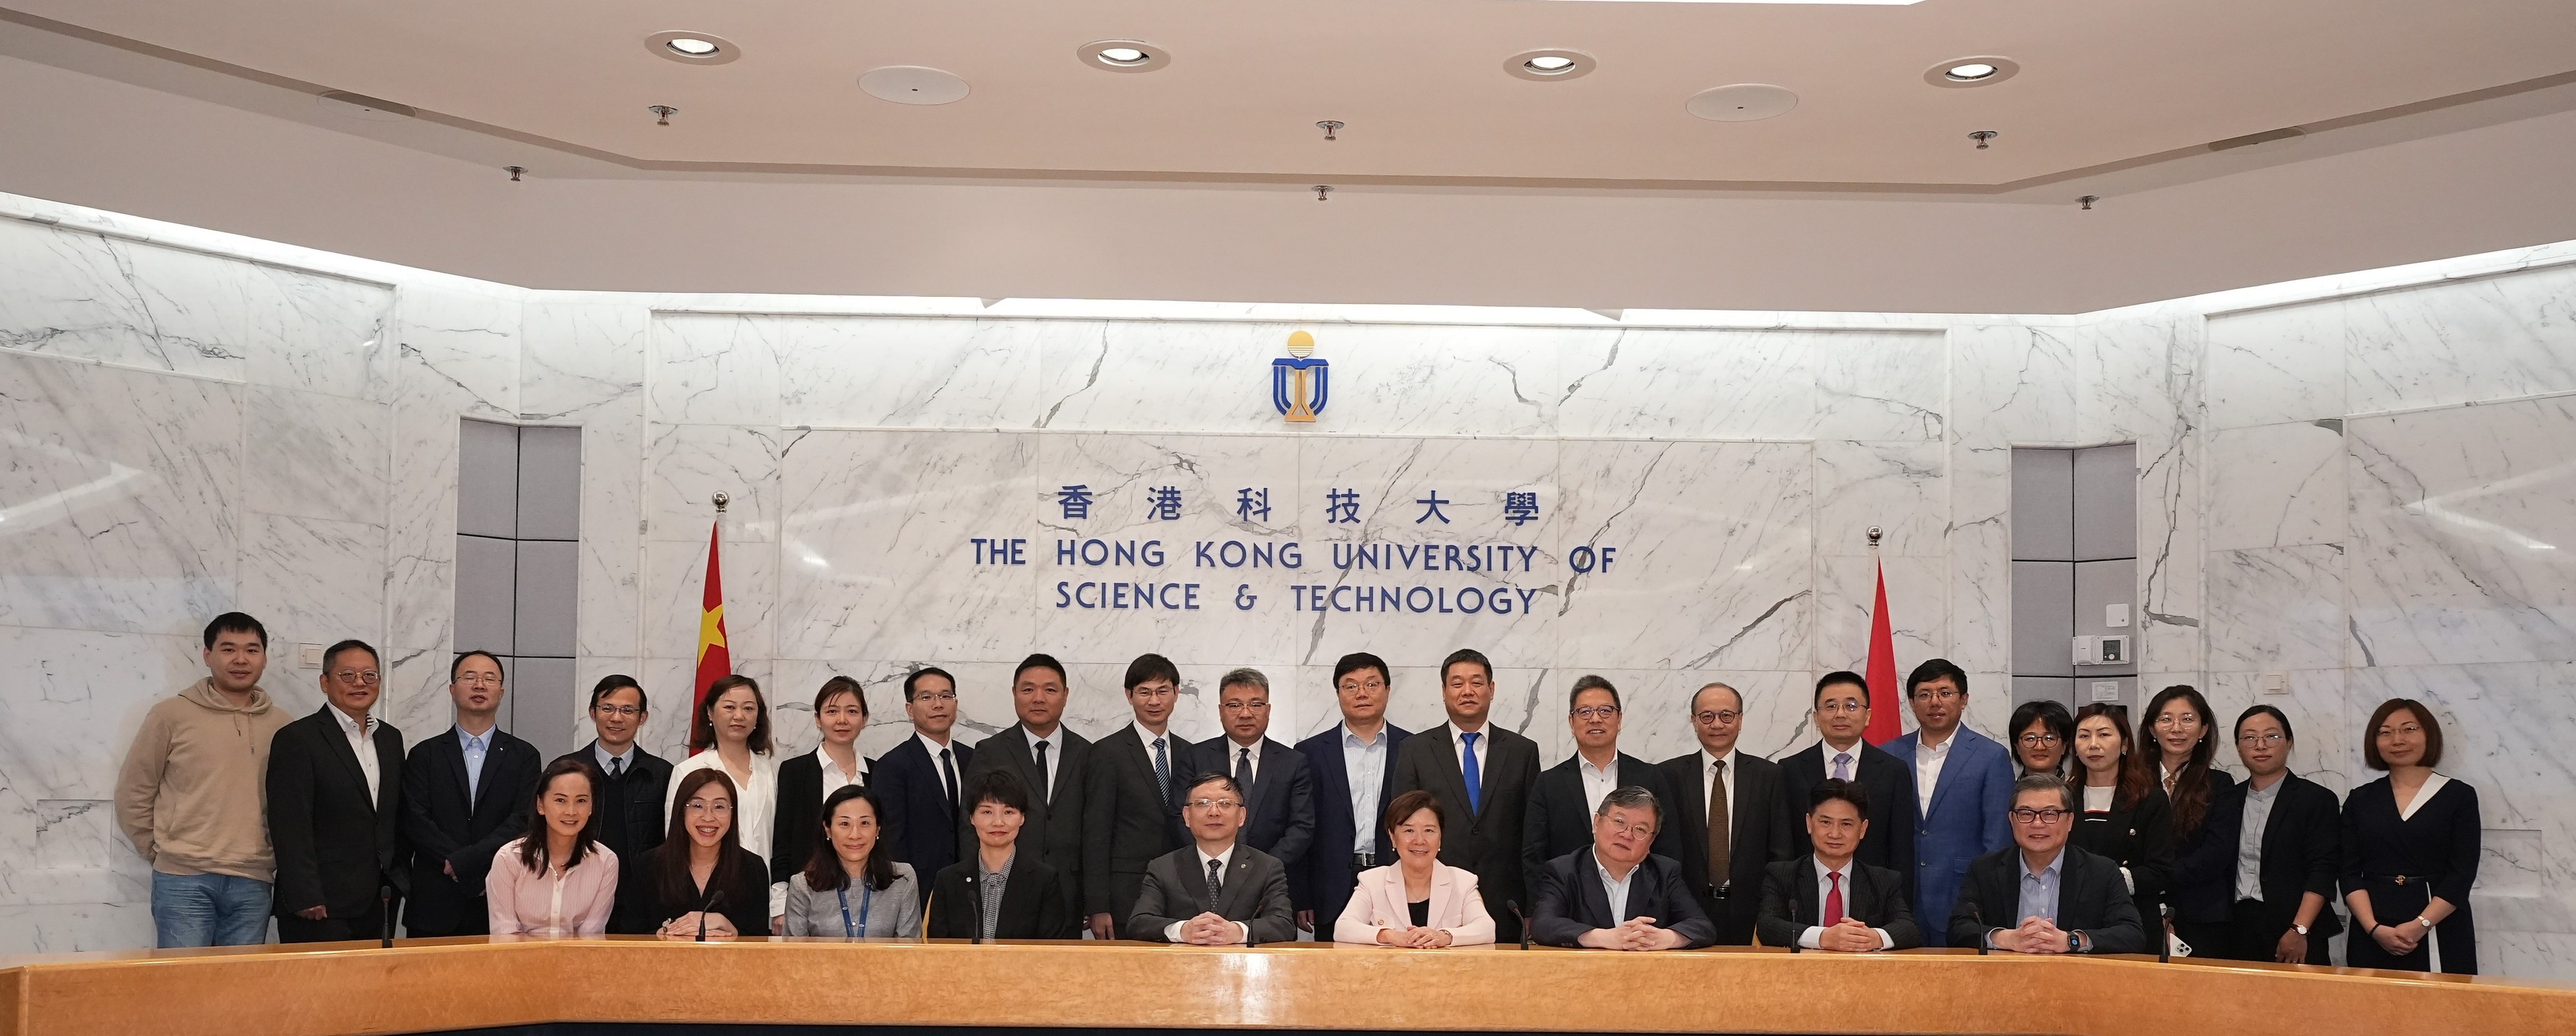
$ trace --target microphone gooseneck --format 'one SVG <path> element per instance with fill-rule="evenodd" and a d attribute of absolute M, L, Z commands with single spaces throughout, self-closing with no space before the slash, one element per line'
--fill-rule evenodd
<path fill-rule="evenodd" d="M 390 904 L 393 891 L 392 885 L 380 885 L 380 913 L 382 917 L 381 947 L 388 948 L 392 947 L 394 936 L 394 919 Z"/>
<path fill-rule="evenodd" d="M 707 922 L 707 914 L 724 901 L 723 889 L 711 890 L 699 909 L 699 923 L 694 942 L 706 942 Z"/>
<path fill-rule="evenodd" d="M 1512 912 L 1520 929 L 1520 948 L 1524 950 L 1532 949 L 1533 942 L 1533 934 L 1526 917 L 1516 900 L 1507 899 L 1506 906 Z"/>

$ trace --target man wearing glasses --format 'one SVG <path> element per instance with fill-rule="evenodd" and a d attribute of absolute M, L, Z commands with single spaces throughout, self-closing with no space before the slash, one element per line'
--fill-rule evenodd
<path fill-rule="evenodd" d="M 912 865 L 917 875 L 934 875 L 959 860 L 960 842 L 955 832 L 961 827 L 960 777 L 972 763 L 974 748 L 951 737 L 958 712 L 957 683 L 947 671 L 936 667 L 922 667 L 908 674 L 903 684 L 904 708 L 916 734 L 889 750 L 875 763 L 873 796 L 883 812 L 883 843 L 893 854 L 892 859 Z"/>
<path fill-rule="evenodd" d="M 319 685 L 327 703 L 313 714 L 280 727 L 272 741 L 265 772 L 269 828 L 277 859 L 274 907 L 280 941 L 290 943 L 377 939 L 385 930 L 386 888 L 408 883 L 395 873 L 404 747 L 400 731 L 370 714 L 380 697 L 381 673 L 377 651 L 360 640 L 343 640 L 327 649 Z"/>
<path fill-rule="evenodd" d="M 1681 863 L 1684 880 L 1716 928 L 1718 945 L 1748 945 L 1756 926 L 1766 866 L 1793 857 L 1792 821 L 1779 764 L 1737 751 L 1744 705 L 1740 692 L 1723 682 L 1704 685 L 1692 697 L 1690 719 L 1700 749 L 1658 764 L 1674 793 L 1669 823 L 1674 849 L 1665 851 Z"/>
<path fill-rule="evenodd" d="M 2151 947 L 2115 862 L 2067 844 L 2079 806 L 2075 789 L 2053 774 L 2033 774 L 2016 781 L 2009 817 L 2015 846 L 1981 856 L 1971 864 L 1948 921 L 1950 944 L 2022 953 L 2146 953 Z"/>
<path fill-rule="evenodd" d="M 1962 724 L 1968 696 L 1967 674 L 1949 660 L 1936 658 L 1920 664 L 1908 678 L 1909 706 L 1918 724 L 1916 731 L 1888 743 L 1887 752 L 1910 766 L 1916 795 L 1914 901 L 1917 917 L 1946 919 L 1970 861 L 1981 855 L 2003 849 L 2012 841 L 2004 821 L 2014 781 L 2009 751 L 2001 744 Z M 1925 934 L 1928 946 L 1946 945 L 1938 925 Z"/>
<path fill-rule="evenodd" d="M 1688 892 L 1676 861 L 1650 852 L 1661 822 L 1660 804 L 1651 792 L 1639 787 L 1621 787 L 1606 795 L 1595 813 L 1592 844 L 1546 863 L 1536 879 L 1530 929 L 1534 941 L 1554 946 L 1643 951 L 1692 948 L 1711 944 L 1716 930 Z"/>
<path fill-rule="evenodd" d="M 1285 866 L 1276 858 L 1236 841 L 1245 819 L 1243 791 L 1233 778 L 1220 773 L 1202 773 L 1186 782 L 1181 814 L 1195 844 L 1155 858 L 1148 866 L 1138 899 L 1122 930 L 1128 939 L 1209 946 L 1293 942 L 1297 933 Z"/>
<path fill-rule="evenodd" d="M 591 692 L 588 712 L 597 736 L 591 744 L 555 761 L 579 760 L 596 768 L 600 776 L 591 825 L 593 837 L 614 852 L 620 866 L 621 886 L 650 881 L 649 855 L 666 837 L 663 809 L 673 765 L 639 746 L 638 737 L 649 717 L 645 693 L 633 676 L 613 673 L 601 679 Z M 612 915 L 608 931 L 620 934 L 647 934 L 656 928 L 660 917 Z M 649 906 L 649 897 L 627 897 L 621 905 Z"/>
<path fill-rule="evenodd" d="M 1664 804 L 1675 800 L 1663 771 L 1617 749 L 1623 711 L 1617 688 L 1600 675 L 1583 675 L 1574 682 L 1569 699 L 1569 723 L 1576 746 L 1575 755 L 1541 773 L 1523 823 L 1522 860 L 1529 884 L 1534 888 L 1540 871 L 1550 861 L 1591 844 L 1594 811 L 1610 792 L 1621 787 L 1644 787 Z M 1677 859 L 1680 855 L 1675 825 L 1664 825 L 1653 848 L 1659 854 Z"/>
<path fill-rule="evenodd" d="M 1807 802 L 1813 788 L 1825 779 L 1839 779 L 1860 783 L 1869 802 L 1883 805 L 1879 823 L 1872 824 L 1855 857 L 1865 864 L 1889 869 L 1905 876 L 1909 895 L 1917 879 L 1915 832 L 1918 807 L 1909 765 L 1864 740 L 1870 714 L 1867 683 L 1857 672 L 1837 671 L 1820 678 L 1815 694 L 1813 719 L 1822 741 L 1780 762 L 1787 801 Z M 1793 856 L 1814 851 L 1810 838 L 1803 829 L 1793 828 Z"/>
<path fill-rule="evenodd" d="M 408 903 L 403 912 L 405 932 L 413 937 L 487 934 L 490 927 L 484 881 L 501 846 L 523 833 L 544 761 L 535 747 L 496 726 L 505 691 L 503 667 L 496 655 L 470 650 L 452 661 L 450 692 L 456 718 L 450 731 L 427 738 L 412 748 L 402 767 L 402 832 L 412 851 Z"/>

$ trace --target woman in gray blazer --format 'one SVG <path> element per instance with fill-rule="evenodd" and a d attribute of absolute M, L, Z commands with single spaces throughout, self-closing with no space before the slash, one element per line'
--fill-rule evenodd
<path fill-rule="evenodd" d="M 790 877 L 786 899 L 784 935 L 851 938 L 870 937 L 915 937 L 921 927 L 921 886 L 912 868 L 877 853 L 882 831 L 879 809 L 865 787 L 851 784 L 836 790 L 822 805 L 819 835 L 802 870 Z"/>

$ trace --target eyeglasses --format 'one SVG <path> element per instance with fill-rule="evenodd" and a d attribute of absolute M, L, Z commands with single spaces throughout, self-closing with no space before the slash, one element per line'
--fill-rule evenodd
<path fill-rule="evenodd" d="M 1911 700 L 1918 702 L 1935 701 L 1946 703 L 1954 702 L 1962 696 L 1961 692 L 1954 689 L 1943 688 L 1935 690 L 1918 690 L 1910 695 Z"/>
<path fill-rule="evenodd" d="M 2152 725 L 2158 729 L 2178 729 L 2187 725 L 2195 727 L 2203 725 L 2202 719 L 2196 714 L 2170 714 L 2157 717 Z"/>
<path fill-rule="evenodd" d="M 331 674 L 336 681 L 351 687 L 374 686 L 380 684 L 380 673 L 373 670 L 362 671 L 350 670 L 341 670 Z"/>
<path fill-rule="evenodd" d="M 1857 699 L 1844 699 L 1824 701 L 1817 704 L 1816 711 L 1827 713 L 1850 712 L 1859 712 L 1868 711 L 1868 704 Z"/>
<path fill-rule="evenodd" d="M 502 677 L 498 674 L 489 674 L 469 673 L 458 676 L 454 682 L 467 686 L 488 685 L 497 687 L 502 684 Z"/>
<path fill-rule="evenodd" d="M 2018 740 L 2022 745 L 2030 747 L 2044 747 L 2058 743 L 2060 739 L 2055 733 L 2023 734 Z"/>
<path fill-rule="evenodd" d="M 1617 716 L 1621 711 L 1619 707 L 1614 705 L 1580 707 L 1573 710 L 1572 715 L 1578 718 L 1586 720 L 1594 720 L 1611 718 Z"/>
<path fill-rule="evenodd" d="M 604 704 L 592 706 L 593 712 L 604 717 L 625 718 L 632 718 L 643 715 L 645 711 L 642 707 L 630 705 L 611 705 Z"/>
<path fill-rule="evenodd" d="M 1704 725 L 1723 725 L 1732 724 L 1740 720 L 1742 715 L 1739 711 L 1731 710 L 1718 710 L 1697 712 L 1694 717 L 1697 722 Z"/>
<path fill-rule="evenodd" d="M 2071 811 L 2056 808 L 2040 809 L 2025 808 L 2012 809 L 2009 814 L 2014 821 L 2024 824 L 2053 824 L 2072 815 Z"/>
<path fill-rule="evenodd" d="M 1627 825 L 1605 825 L 1608 832 L 1613 833 L 1624 832 L 1636 839 L 1648 839 L 1654 834 L 1655 826 L 1651 823 L 1639 823 Z"/>
<path fill-rule="evenodd" d="M 2280 744 L 2287 740 L 2285 736 L 2278 732 L 2265 732 L 2267 733 L 2239 735 L 2236 740 L 2237 744 L 2244 746 L 2271 746 Z"/>
<path fill-rule="evenodd" d="M 1240 807 L 1241 803 L 1237 800 L 1200 798 L 1188 800 L 1183 804 L 1189 808 L 1207 810 L 1226 810 Z"/>
<path fill-rule="evenodd" d="M 733 811 L 733 806 L 731 802 L 726 800 L 705 800 L 693 799 L 687 805 L 688 809 L 702 812 L 712 815 L 730 815 Z"/>
<path fill-rule="evenodd" d="M 958 699 L 955 691 L 946 691 L 942 692 L 918 692 L 911 701 L 920 702 L 945 701 L 953 702 Z"/>

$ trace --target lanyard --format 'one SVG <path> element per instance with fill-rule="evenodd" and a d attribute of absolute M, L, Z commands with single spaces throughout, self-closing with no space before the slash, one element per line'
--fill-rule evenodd
<path fill-rule="evenodd" d="M 846 884 L 838 891 L 839 905 L 845 929 L 845 937 L 857 939 L 866 929 L 872 904 L 873 888 L 865 884 L 866 880 L 863 876 L 859 880 L 862 885 L 862 901 L 859 914 L 854 925 L 850 914 Z"/>

